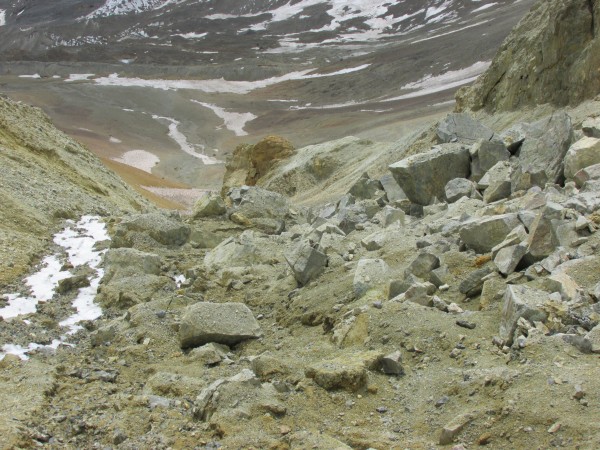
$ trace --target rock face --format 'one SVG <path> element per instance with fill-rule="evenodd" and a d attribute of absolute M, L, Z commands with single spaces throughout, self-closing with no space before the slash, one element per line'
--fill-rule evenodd
<path fill-rule="evenodd" d="M 470 158 L 468 149 L 460 144 L 442 144 L 427 152 L 411 156 L 388 167 L 397 182 L 412 202 L 422 205 L 428 205 L 434 197 L 438 199 L 445 199 L 445 186 L 451 180 L 457 178 L 464 178 L 468 176 L 470 171 Z"/>
<path fill-rule="evenodd" d="M 234 151 L 230 159 L 227 161 L 222 190 L 221 191 L 222 195 L 226 194 L 231 188 L 245 185 L 254 186 L 260 178 L 264 176 L 272 167 L 280 161 L 292 156 L 295 152 L 293 145 L 283 137 L 277 136 L 267 136 L 256 144 L 252 145 L 243 144 L 238 146 Z"/>
<path fill-rule="evenodd" d="M 521 21 L 504 42 L 489 68 L 471 87 L 460 90 L 457 94 L 457 109 L 461 111 L 485 109 L 489 111 L 507 111 L 531 105 L 550 103 L 560 106 L 569 105 L 594 97 L 600 90 L 600 77 L 597 70 L 600 65 L 600 1 L 560 0 L 554 1 L 540 0 Z"/>
<path fill-rule="evenodd" d="M 182 348 L 194 347 L 213 342 L 218 344 L 233 345 L 248 339 L 258 338 L 261 334 L 260 326 L 247 306 L 239 303 L 218 303 L 200 302 L 187 308 L 182 317 L 179 333 L 180 344 Z"/>

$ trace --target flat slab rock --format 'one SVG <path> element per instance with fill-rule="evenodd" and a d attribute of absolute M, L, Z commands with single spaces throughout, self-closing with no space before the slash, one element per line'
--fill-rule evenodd
<path fill-rule="evenodd" d="M 241 303 L 220 303 L 200 302 L 186 308 L 182 318 L 179 332 L 180 344 L 182 348 L 197 347 L 211 342 L 228 345 L 234 345 L 245 340 L 261 337 L 262 332 L 259 325 L 249 308 Z"/>

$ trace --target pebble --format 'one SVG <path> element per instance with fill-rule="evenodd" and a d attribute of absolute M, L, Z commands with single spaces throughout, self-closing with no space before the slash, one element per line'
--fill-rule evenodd
<path fill-rule="evenodd" d="M 162 310 L 158 311 L 156 313 L 157 318 L 162 319 L 166 317 L 166 311 Z"/>
<path fill-rule="evenodd" d="M 561 427 L 561 423 L 560 422 L 556 422 L 547 429 L 548 433 L 553 434 L 559 431 Z"/>
<path fill-rule="evenodd" d="M 380 406 L 376 408 L 376 410 L 377 412 L 382 414 L 387 412 L 389 410 L 384 406 Z"/>
<path fill-rule="evenodd" d="M 373 302 L 372 306 L 377 309 L 382 309 L 383 305 L 381 301 L 376 301 L 374 302 Z"/>
<path fill-rule="evenodd" d="M 492 438 L 492 434 L 488 432 L 486 432 L 479 437 L 477 441 L 478 445 L 482 446 L 488 444 Z"/>
<path fill-rule="evenodd" d="M 577 400 L 580 400 L 584 398 L 586 394 L 581 385 L 575 385 L 575 393 L 573 394 L 573 398 Z"/>
<path fill-rule="evenodd" d="M 449 401 L 449 397 L 447 396 L 443 396 L 442 398 L 438 399 L 435 403 L 435 407 L 438 408 L 442 407 L 443 406 Z"/>

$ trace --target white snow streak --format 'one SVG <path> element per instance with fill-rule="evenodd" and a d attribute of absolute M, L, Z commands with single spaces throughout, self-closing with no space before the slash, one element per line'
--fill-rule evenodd
<path fill-rule="evenodd" d="M 0 26 L 2 26 L 6 25 L 6 11 L 1 9 L 0 10 Z"/>
<path fill-rule="evenodd" d="M 257 118 L 257 116 L 251 113 L 238 113 L 225 110 L 225 109 L 212 104 L 202 102 L 195 100 L 190 100 L 193 102 L 201 105 L 212 110 L 217 116 L 224 120 L 224 126 L 228 129 L 232 131 L 238 136 L 244 136 L 248 134 L 244 129 L 245 124 Z"/>

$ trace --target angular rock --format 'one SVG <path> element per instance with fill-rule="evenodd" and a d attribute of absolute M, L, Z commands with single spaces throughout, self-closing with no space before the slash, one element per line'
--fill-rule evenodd
<path fill-rule="evenodd" d="M 449 203 L 453 203 L 462 197 L 470 197 L 475 189 L 475 186 L 473 182 L 465 178 L 456 178 L 451 180 L 446 184 L 445 189 L 445 198 Z"/>
<path fill-rule="evenodd" d="M 377 217 L 381 217 L 380 222 L 385 228 L 395 224 L 398 226 L 405 226 L 406 215 L 403 210 L 392 207 L 393 206 L 386 205 L 378 215 Z"/>
<path fill-rule="evenodd" d="M 279 234 L 285 226 L 285 221 L 292 218 L 291 206 L 287 198 L 280 194 L 257 187 L 242 186 L 241 188 L 233 188 L 227 195 L 227 199 L 232 206 L 230 217 L 231 220 L 240 225 L 247 227 L 256 227 L 270 234 Z"/>
<path fill-rule="evenodd" d="M 531 322 L 538 321 L 545 322 L 547 318 L 547 314 L 542 308 L 549 296 L 547 292 L 521 285 L 508 285 L 504 294 L 502 315 L 500 327 L 500 337 L 510 346 L 513 340 L 513 336 L 516 329 L 518 320 L 523 318 Z"/>
<path fill-rule="evenodd" d="M 430 278 L 431 271 L 438 268 L 440 266 L 440 262 L 439 258 L 435 255 L 431 253 L 425 252 L 421 252 L 410 264 L 405 270 L 404 274 L 406 278 L 411 274 L 419 278 L 426 280 Z"/>
<path fill-rule="evenodd" d="M 328 261 L 327 255 L 311 246 L 309 242 L 304 241 L 291 252 L 286 254 L 285 258 L 292 270 L 295 278 L 299 284 L 303 286 L 313 279 L 317 278 L 326 268 Z"/>
<path fill-rule="evenodd" d="M 582 188 L 585 182 L 592 180 L 600 180 L 600 164 L 595 164 L 590 166 L 589 166 L 577 171 L 573 178 L 576 184 L 577 188 Z"/>
<path fill-rule="evenodd" d="M 447 445 L 452 443 L 466 425 L 471 422 L 475 418 L 473 414 L 463 414 L 458 416 L 453 419 L 443 427 L 440 433 L 439 442 L 440 445 Z"/>
<path fill-rule="evenodd" d="M 228 345 L 235 345 L 245 340 L 259 338 L 262 333 L 259 325 L 249 308 L 241 303 L 221 303 L 199 302 L 186 308 L 182 317 L 179 332 L 180 344 L 182 348 L 197 347 L 211 342 Z"/>
<path fill-rule="evenodd" d="M 527 231 L 523 225 L 518 225 L 508 234 L 504 241 L 492 248 L 492 258 L 495 258 L 497 254 L 501 249 L 519 244 L 527 241 L 528 237 Z"/>
<path fill-rule="evenodd" d="M 438 288 L 441 286 L 450 284 L 452 280 L 452 276 L 450 273 L 447 264 L 437 268 L 431 271 L 431 274 L 429 278 L 430 282 Z"/>
<path fill-rule="evenodd" d="M 224 345 L 212 342 L 190 350 L 188 357 L 190 360 L 203 365 L 210 366 L 216 365 L 225 359 L 228 352 L 229 354 L 229 348 Z"/>
<path fill-rule="evenodd" d="M 127 235 L 131 233 L 142 233 L 148 235 L 157 242 L 166 246 L 180 246 L 187 242 L 191 232 L 190 228 L 175 217 L 170 217 L 160 213 L 137 214 L 126 218 L 115 227 L 115 234 L 117 238 L 127 240 Z"/>
<path fill-rule="evenodd" d="M 221 197 L 221 196 L 215 193 L 211 192 L 206 195 L 196 202 L 192 210 L 192 218 L 212 217 L 222 215 L 226 213 L 226 208 L 225 203 Z"/>
<path fill-rule="evenodd" d="M 459 291 L 464 294 L 469 298 L 474 297 L 480 294 L 483 288 L 484 278 L 493 271 L 489 267 L 485 267 L 472 272 L 460 283 L 459 287 Z"/>
<path fill-rule="evenodd" d="M 379 179 L 381 185 L 387 196 L 388 201 L 391 205 L 398 206 L 403 204 L 410 203 L 406 195 L 402 189 L 391 174 L 386 174 Z"/>
<path fill-rule="evenodd" d="M 550 116 L 532 124 L 532 131 L 526 138 L 521 147 L 519 154 L 519 160 L 524 172 L 535 174 L 539 172 L 544 172 L 549 182 L 555 183 L 560 182 L 563 176 L 563 160 L 573 140 L 573 131 L 570 117 L 563 111 L 557 111 Z"/>
<path fill-rule="evenodd" d="M 315 383 L 327 390 L 331 390 L 344 389 L 352 391 L 356 391 L 366 386 L 367 380 L 367 370 L 374 370 L 379 366 L 382 356 L 380 352 L 372 351 L 354 354 L 348 354 L 329 360 L 316 363 L 307 368 L 305 371 L 306 376 L 313 379 Z"/>
<path fill-rule="evenodd" d="M 390 375 L 403 375 L 404 371 L 402 365 L 402 355 L 400 351 L 397 351 L 390 354 L 384 356 L 381 360 L 381 368 L 384 373 Z"/>
<path fill-rule="evenodd" d="M 355 230 L 357 225 L 367 222 L 369 218 L 365 209 L 364 205 L 354 203 L 347 206 L 338 206 L 338 212 L 336 218 L 336 222 L 342 231 L 347 234 Z"/>
<path fill-rule="evenodd" d="M 502 141 L 494 140 L 479 140 L 471 147 L 470 152 L 472 160 L 471 165 L 471 179 L 478 180 L 497 163 L 501 161 L 507 161 L 511 155 Z"/>
<path fill-rule="evenodd" d="M 365 171 L 361 176 L 350 189 L 348 193 L 352 195 L 358 199 L 375 199 L 379 197 L 383 194 L 383 187 L 380 181 L 371 179 Z M 376 194 L 379 193 L 379 196 Z"/>
<path fill-rule="evenodd" d="M 430 296 L 436 291 L 436 286 L 429 282 L 420 283 L 422 282 L 415 282 L 410 285 L 407 290 L 403 293 L 404 300 L 419 304 L 423 306 L 431 307 L 433 304 L 433 300 Z"/>
<path fill-rule="evenodd" d="M 358 298 L 362 297 L 367 291 L 377 286 L 386 284 L 391 279 L 391 270 L 384 260 L 380 259 L 365 259 L 363 258 L 358 261 L 357 267 L 354 275 L 353 286 L 355 296 Z"/>
<path fill-rule="evenodd" d="M 521 260 L 527 252 L 527 248 L 526 245 L 518 244 L 513 246 L 505 247 L 498 251 L 497 255 L 495 256 L 494 261 L 499 272 L 506 276 L 514 272 Z"/>
<path fill-rule="evenodd" d="M 554 233 L 553 233 L 551 220 L 545 216 L 545 209 L 539 213 L 531 226 L 529 232 L 529 238 L 527 242 L 527 258 L 528 264 L 544 259 L 552 253 L 558 245 L 558 242 Z"/>
<path fill-rule="evenodd" d="M 131 248 L 118 248 L 116 249 L 111 249 L 104 255 L 104 263 L 106 268 L 106 272 L 104 278 L 104 282 L 107 283 L 115 277 L 123 278 L 128 276 L 145 274 L 154 275 L 160 275 L 161 261 L 159 255 L 144 252 Z"/>
<path fill-rule="evenodd" d="M 361 245 L 368 251 L 375 251 L 380 249 L 384 246 L 386 237 L 386 232 L 378 231 L 368 236 L 361 240 Z"/>
<path fill-rule="evenodd" d="M 472 219 L 463 223 L 460 230 L 460 238 L 468 247 L 474 250 L 478 253 L 486 253 L 490 251 L 497 245 L 504 241 L 507 235 L 516 227 L 520 224 L 517 214 L 504 214 L 502 215 Z"/>
<path fill-rule="evenodd" d="M 577 172 L 582 169 L 600 163 L 600 139 L 591 137 L 584 137 L 571 145 L 564 159 L 564 174 L 566 179 L 573 179 Z"/>
<path fill-rule="evenodd" d="M 583 121 L 582 126 L 582 131 L 586 136 L 596 138 L 600 138 L 600 116 L 595 118 L 589 118 Z"/>
<path fill-rule="evenodd" d="M 597 325 L 585 335 L 585 339 L 590 343 L 590 348 L 592 353 L 600 353 L 600 325 Z"/>
<path fill-rule="evenodd" d="M 444 144 L 433 147 L 430 151 L 414 155 L 389 166 L 390 171 L 411 202 L 424 206 L 430 204 L 434 197 L 440 199 L 445 196 L 444 188 L 449 181 L 455 178 L 466 178 L 470 171 L 470 158 L 468 149 L 460 144 Z"/>
<path fill-rule="evenodd" d="M 484 202 L 491 203 L 506 198 L 510 196 L 512 187 L 511 180 L 512 166 L 506 161 L 501 161 L 492 167 L 484 176 L 478 184 L 478 188 L 486 188 L 483 197 Z M 486 185 L 485 187 L 482 185 L 484 180 Z"/>
<path fill-rule="evenodd" d="M 438 124 L 437 135 L 441 143 L 459 142 L 466 144 L 471 144 L 481 139 L 487 141 L 491 140 L 494 135 L 494 131 L 472 118 L 469 114 L 463 113 L 451 113 Z"/>

